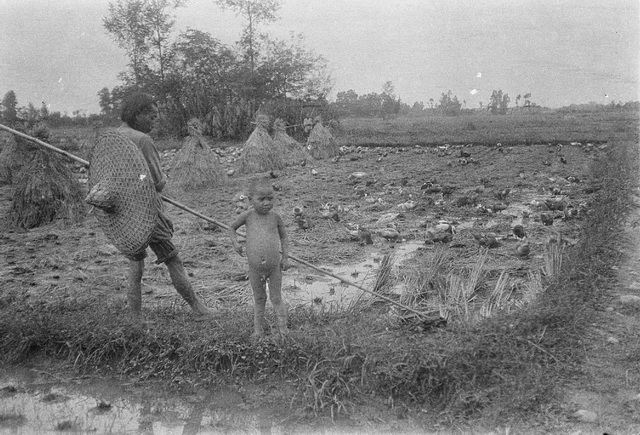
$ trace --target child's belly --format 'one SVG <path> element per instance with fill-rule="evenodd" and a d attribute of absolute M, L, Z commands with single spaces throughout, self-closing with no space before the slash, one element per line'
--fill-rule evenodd
<path fill-rule="evenodd" d="M 250 268 L 261 273 L 269 273 L 279 266 L 281 257 L 279 252 L 280 246 L 279 238 L 273 237 L 259 237 L 253 239 L 250 244 L 247 240 L 246 251 L 247 260 Z"/>

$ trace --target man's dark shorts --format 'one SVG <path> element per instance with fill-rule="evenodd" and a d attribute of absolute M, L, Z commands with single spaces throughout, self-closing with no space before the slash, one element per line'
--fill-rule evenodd
<path fill-rule="evenodd" d="M 156 264 L 160 264 L 177 256 L 178 254 L 178 250 L 171 241 L 174 230 L 173 223 L 161 208 L 158 212 L 157 220 L 150 239 L 149 246 L 153 251 L 157 257 Z M 126 255 L 129 260 L 138 261 L 144 260 L 147 256 L 146 248 L 134 254 Z"/>

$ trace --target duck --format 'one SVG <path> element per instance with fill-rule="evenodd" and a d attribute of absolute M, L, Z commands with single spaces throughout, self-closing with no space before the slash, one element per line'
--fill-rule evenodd
<path fill-rule="evenodd" d="M 511 190 L 510 188 L 507 188 L 495 193 L 496 198 L 500 200 L 504 200 L 511 192 Z"/>
<path fill-rule="evenodd" d="M 427 231 L 426 235 L 425 244 L 442 243 L 450 243 L 453 239 L 453 233 L 449 232 L 437 232 Z"/>
<path fill-rule="evenodd" d="M 324 218 L 328 218 L 332 219 L 336 222 L 340 221 L 339 211 L 337 207 L 329 203 L 325 203 L 320 207 L 319 211 L 320 215 Z"/>
<path fill-rule="evenodd" d="M 359 241 L 361 245 L 369 245 L 373 244 L 372 236 L 371 232 L 367 229 L 363 227 L 360 227 L 357 232 L 357 234 Z"/>
<path fill-rule="evenodd" d="M 541 213 L 540 216 L 540 220 L 545 226 L 549 226 L 553 225 L 554 219 L 553 215 L 552 215 L 548 213 Z"/>
<path fill-rule="evenodd" d="M 297 216 L 295 220 L 297 224 L 300 229 L 306 230 L 311 228 L 311 224 L 309 223 L 307 219 L 305 219 L 302 215 L 298 217 Z"/>
<path fill-rule="evenodd" d="M 495 213 L 505 210 L 508 208 L 508 205 L 502 202 L 497 202 L 499 203 L 494 203 L 489 206 L 488 208 Z"/>
<path fill-rule="evenodd" d="M 294 218 L 301 217 L 303 214 L 303 207 L 301 206 L 294 206 L 293 209 Z"/>
<path fill-rule="evenodd" d="M 442 220 L 435 225 L 435 228 L 436 232 L 444 232 L 451 233 L 451 234 L 455 233 L 455 228 L 452 224 L 452 223 Z"/>
<path fill-rule="evenodd" d="M 379 235 L 384 238 L 388 240 L 396 240 L 400 238 L 400 234 L 395 228 L 391 227 L 387 227 L 380 230 L 379 231 Z"/>
<path fill-rule="evenodd" d="M 407 202 L 399 204 L 398 207 L 399 208 L 403 210 L 407 210 L 407 211 L 415 209 L 417 205 L 416 201 L 411 200 L 407 201 Z"/>
<path fill-rule="evenodd" d="M 491 248 L 495 248 L 499 246 L 500 246 L 500 244 L 494 236 L 485 234 L 479 234 L 472 233 L 473 237 L 475 238 L 479 245 L 484 247 Z"/>
<path fill-rule="evenodd" d="M 516 248 L 516 252 L 519 257 L 527 257 L 530 253 L 530 246 L 528 242 L 529 241 L 523 240 Z"/>
<path fill-rule="evenodd" d="M 519 225 L 515 225 L 512 230 L 514 235 L 519 239 L 522 239 L 526 237 L 526 233 L 524 229 L 523 225 L 517 224 Z"/>
<path fill-rule="evenodd" d="M 570 205 L 564 209 L 564 219 L 566 220 L 574 218 L 578 216 L 579 212 L 579 210 Z"/>

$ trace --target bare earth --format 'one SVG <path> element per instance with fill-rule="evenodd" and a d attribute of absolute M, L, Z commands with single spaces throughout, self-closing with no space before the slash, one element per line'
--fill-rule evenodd
<path fill-rule="evenodd" d="M 625 297 L 640 297 L 640 213 L 637 207 L 631 213 L 624 237 L 626 241 L 620 248 L 624 254 L 624 262 L 617 267 L 617 280 L 610 285 L 610 300 L 598 317 L 593 319 L 593 327 L 589 336 L 584 339 L 585 347 L 589 348 L 583 376 L 568 385 L 565 398 L 565 405 L 571 409 L 590 412 L 576 418 L 590 421 L 573 425 L 570 433 L 579 434 L 640 434 L 640 366 L 638 362 L 640 348 L 638 338 L 640 334 L 640 301 L 623 302 Z"/>

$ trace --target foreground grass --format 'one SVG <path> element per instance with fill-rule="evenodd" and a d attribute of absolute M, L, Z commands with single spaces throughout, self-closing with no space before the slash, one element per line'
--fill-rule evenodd
<path fill-rule="evenodd" d="M 591 178 L 600 180 L 603 186 L 592 203 L 579 245 L 565 252 L 561 274 L 546 289 L 537 302 L 521 312 L 499 315 L 473 326 L 454 323 L 430 333 L 413 333 L 394 322 L 387 314 L 388 307 L 354 307 L 348 312 L 319 312 L 301 308 L 291 312 L 292 333 L 285 339 L 272 339 L 252 345 L 249 339 L 252 317 L 249 310 L 220 313 L 214 323 L 193 323 L 184 307 L 152 310 L 147 327 L 134 327 L 126 322 L 124 302 L 101 305 L 98 301 L 61 298 L 57 301 L 34 300 L 19 293 L 0 294 L 0 358 L 2 363 L 21 363 L 40 356 L 68 361 L 79 372 L 115 373 L 136 379 L 162 379 L 187 389 L 238 380 L 288 379 L 296 386 L 297 401 L 306 411 L 334 415 L 352 412 L 360 403 L 374 399 L 433 422 L 458 423 L 482 418 L 496 424 L 525 419 L 562 418 L 562 411 L 553 406 L 561 381 L 576 371 L 585 355 L 584 333 L 600 303 L 617 257 L 618 235 L 628 209 L 638 161 L 635 141 L 612 145 L 609 155 L 593 164 Z"/>

